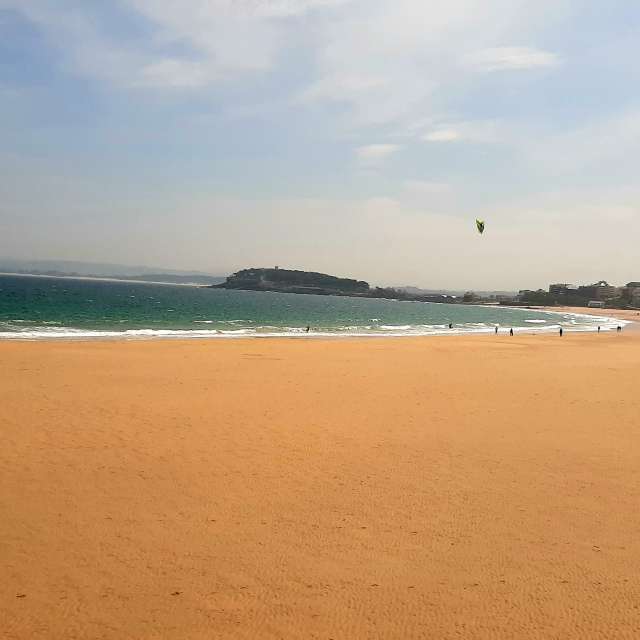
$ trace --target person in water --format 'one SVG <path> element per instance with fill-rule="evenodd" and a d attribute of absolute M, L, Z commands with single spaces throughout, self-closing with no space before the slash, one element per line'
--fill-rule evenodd
<path fill-rule="evenodd" d="M 449 329 L 452 329 L 453 328 L 453 324 L 451 323 L 449 323 Z"/>
<path fill-rule="evenodd" d="M 513 328 L 510 328 L 510 336 L 513 336 L 514 334 Z"/>
<path fill-rule="evenodd" d="M 564 328 L 560 327 L 559 332 L 560 337 L 564 336 L 563 335 L 563 329 Z"/>
<path fill-rule="evenodd" d="M 599 325 L 597 328 L 598 333 L 602 332 L 601 331 L 601 327 Z"/>
<path fill-rule="evenodd" d="M 498 326 L 496 326 L 495 329 L 495 334 L 498 334 Z"/>
<path fill-rule="evenodd" d="M 306 333 L 309 333 L 310 331 L 310 327 L 308 324 L 306 328 Z"/>
<path fill-rule="evenodd" d="M 619 325 L 618 325 L 616 330 L 618 333 L 622 331 L 622 327 Z"/>

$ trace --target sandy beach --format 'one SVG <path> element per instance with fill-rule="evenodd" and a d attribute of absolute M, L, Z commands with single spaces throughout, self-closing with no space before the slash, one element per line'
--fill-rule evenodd
<path fill-rule="evenodd" d="M 280 340 L 0 343 L 0 419 L 3 441 L 0 453 L 0 635 L 1 639 L 327 639 L 494 638 L 620 639 L 640 637 L 640 392 L 640 338 L 628 333 L 500 336 L 351 340 Z"/>

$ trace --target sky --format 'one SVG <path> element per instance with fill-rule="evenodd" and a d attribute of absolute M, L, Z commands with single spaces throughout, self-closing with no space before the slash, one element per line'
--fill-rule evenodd
<path fill-rule="evenodd" d="M 551 282 L 583 283 L 606 279 L 616 285 L 640 279 L 640 4 L 621 0 L 239 0 L 0 0 L 0 257 L 137 263 L 225 274 L 244 267 L 277 265 L 365 279 L 373 284 L 462 289 L 516 289 L 545 287 Z M 476 217 L 487 221 L 483 237 L 475 229 Z"/>

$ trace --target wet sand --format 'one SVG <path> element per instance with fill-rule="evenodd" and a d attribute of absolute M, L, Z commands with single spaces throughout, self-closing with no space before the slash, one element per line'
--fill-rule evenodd
<path fill-rule="evenodd" d="M 640 330 L 640 311 L 629 309 L 609 309 L 577 307 L 530 307 L 533 308 L 538 308 L 545 311 L 575 313 L 594 316 L 601 316 L 607 318 L 614 318 L 628 322 L 625 328 L 633 331 Z"/>
<path fill-rule="evenodd" d="M 0 343 L 0 576 L 0 637 L 10 639 L 100 639 L 321 638 L 325 639 L 490 638 L 640 638 L 640 338 L 632 333 L 554 336 L 539 335 L 337 341 L 277 340 L 21 343 Z"/>

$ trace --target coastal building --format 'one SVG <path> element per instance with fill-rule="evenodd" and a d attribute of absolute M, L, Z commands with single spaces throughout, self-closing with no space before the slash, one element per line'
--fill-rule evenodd
<path fill-rule="evenodd" d="M 550 294 L 559 295 L 565 295 L 576 292 L 578 288 L 575 284 L 561 283 L 557 284 L 550 284 L 548 290 Z"/>
<path fill-rule="evenodd" d="M 548 306 L 564 305 L 596 308 L 603 307 L 622 307 L 629 306 L 640 309 L 640 282 L 630 282 L 624 287 L 616 287 L 603 279 L 593 284 L 577 286 L 569 283 L 553 283 L 548 285 L 548 290 L 521 290 L 517 298 L 521 303 Z"/>
<path fill-rule="evenodd" d="M 623 289 L 623 296 L 630 305 L 636 307 L 640 307 L 640 282 L 629 282 Z"/>
<path fill-rule="evenodd" d="M 591 300 L 598 300 L 603 301 L 617 297 L 619 294 L 619 288 L 609 284 L 607 281 L 602 280 L 590 285 L 578 287 L 577 293 L 582 297 Z"/>

